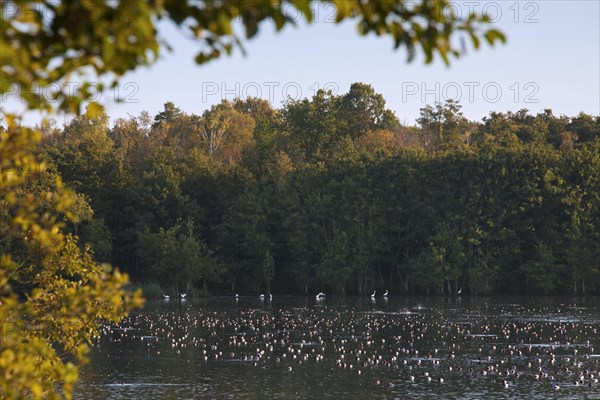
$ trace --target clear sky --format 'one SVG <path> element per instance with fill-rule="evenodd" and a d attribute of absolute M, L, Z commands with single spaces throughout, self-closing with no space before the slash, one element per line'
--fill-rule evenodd
<path fill-rule="evenodd" d="M 160 111 L 165 101 L 172 101 L 186 112 L 199 113 L 222 99 L 248 95 L 265 97 L 278 107 L 286 96 L 309 98 L 317 88 L 327 87 L 338 93 L 345 93 L 353 82 L 369 83 L 386 98 L 387 104 L 404 123 L 412 124 L 424 105 L 459 96 L 465 115 L 478 121 L 492 111 L 515 111 L 525 107 L 535 113 L 549 107 L 557 114 L 577 115 L 580 111 L 600 115 L 600 0 L 574 1 L 473 1 L 456 1 L 457 10 L 467 13 L 469 6 L 480 12 L 485 7 L 495 21 L 494 25 L 507 35 L 509 43 L 491 48 L 487 44 L 446 66 L 438 59 L 431 65 L 425 65 L 421 57 L 407 64 L 405 49 L 393 50 L 391 37 L 358 36 L 354 22 L 338 25 L 325 21 L 331 10 L 319 8 L 319 21 L 309 26 L 288 27 L 276 34 L 273 26 L 266 24 L 256 38 L 245 42 L 247 56 L 237 53 L 199 67 L 193 61 L 198 46 L 169 25 L 161 25 L 162 35 L 175 47 L 173 52 L 163 54 L 161 60 L 151 67 L 141 69 L 124 77 L 119 87 L 120 94 L 129 100 L 124 104 L 113 104 L 113 92 L 107 92 L 102 99 L 112 119 L 135 115 L 146 109 L 153 115 Z M 36 121 L 31 115 L 26 122 Z"/>

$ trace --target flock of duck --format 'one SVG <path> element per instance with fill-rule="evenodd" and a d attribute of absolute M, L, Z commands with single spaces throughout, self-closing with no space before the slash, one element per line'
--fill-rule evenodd
<path fill-rule="evenodd" d="M 180 292 L 179 297 L 182 300 L 186 300 L 187 298 L 187 294 L 185 293 L 181 293 Z M 172 298 L 170 297 L 172 296 L 165 294 L 162 295 L 163 300 L 168 301 Z"/>
<path fill-rule="evenodd" d="M 322 292 L 319 292 L 316 296 L 317 299 L 324 299 L 326 296 L 326 294 Z M 187 294 L 182 292 L 179 296 L 181 300 L 185 300 L 187 298 Z M 170 300 L 172 296 L 165 294 L 162 295 L 163 300 Z M 266 296 L 262 293 L 259 295 L 259 299 L 263 300 L 268 297 Z M 386 298 L 390 295 L 387 289 L 383 295 L 384 298 Z M 374 291 L 371 295 L 372 299 L 376 298 L 376 291 Z M 269 293 L 268 298 L 272 301 L 273 297 L 271 293 Z M 239 294 L 235 294 L 235 298 L 238 299 L 240 298 Z M 461 290 L 462 292 L 462 287 Z M 460 290 L 459 293 L 460 295 Z"/>
<path fill-rule="evenodd" d="M 322 300 L 326 298 L 326 294 L 324 292 L 320 292 L 315 296 L 317 300 Z M 390 295 L 387 289 L 383 295 L 384 298 L 386 298 Z M 266 297 L 262 292 L 259 296 L 259 299 L 264 300 Z M 376 291 L 375 291 L 369 296 L 373 299 L 376 298 Z M 274 298 L 270 292 L 268 296 L 271 301 Z M 239 299 L 239 294 L 236 294 L 234 298 Z M 170 296 L 166 296 L 167 299 Z"/>
<path fill-rule="evenodd" d="M 405 300 L 405 304 L 389 306 L 383 310 L 361 303 L 330 307 L 325 304 L 326 294 L 320 291 L 312 304 L 305 299 L 301 307 L 291 301 L 278 307 L 272 302 L 258 306 L 250 300 L 240 306 L 240 296 L 223 310 L 206 307 L 193 307 L 191 303 L 174 308 L 170 305 L 136 313 L 125 319 L 120 326 L 106 325 L 95 343 L 98 352 L 108 346 L 122 346 L 130 351 L 147 353 L 149 358 L 178 357 L 202 364 L 239 363 L 240 368 L 254 367 L 294 373 L 298 369 L 329 367 L 339 369 L 341 374 L 354 374 L 379 387 L 417 391 L 424 385 L 452 385 L 464 389 L 465 385 L 477 387 L 481 390 L 511 391 L 525 388 L 529 391 L 556 391 L 583 390 L 599 396 L 600 354 L 594 354 L 594 346 L 599 344 L 597 316 L 593 318 L 584 313 L 583 309 L 532 309 L 517 304 L 465 306 L 457 299 L 438 307 L 426 308 Z M 273 297 L 269 294 L 260 296 L 260 300 Z"/>

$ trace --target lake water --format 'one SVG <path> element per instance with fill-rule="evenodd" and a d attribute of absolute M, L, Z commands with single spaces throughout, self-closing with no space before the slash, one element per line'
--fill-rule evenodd
<path fill-rule="evenodd" d="M 198 299 L 149 302 L 144 310 L 134 313 L 118 326 L 107 326 L 90 353 L 91 362 L 82 368 L 74 399 L 124 399 L 404 399 L 514 399 L 521 398 L 600 399 L 600 349 L 600 300 L 592 298 L 550 298 L 500 297 L 480 298 L 458 297 L 436 298 L 394 297 L 378 299 L 328 296 L 322 301 L 305 297 L 276 297 L 262 301 L 255 297 Z"/>

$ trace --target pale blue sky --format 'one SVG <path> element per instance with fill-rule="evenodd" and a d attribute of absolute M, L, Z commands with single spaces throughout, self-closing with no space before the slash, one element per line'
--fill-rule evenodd
<path fill-rule="evenodd" d="M 448 97 L 456 97 L 459 89 L 464 113 L 469 118 L 479 120 L 491 111 L 506 111 L 527 108 L 535 113 L 549 107 L 557 114 L 575 115 L 581 111 L 600 115 L 600 0 L 576 1 L 486 1 L 456 2 L 457 7 L 466 12 L 470 3 L 477 11 L 486 6 L 491 16 L 496 16 L 495 26 L 506 33 L 509 43 L 491 48 L 486 45 L 480 51 L 471 51 L 448 68 L 438 59 L 431 65 L 425 65 L 421 58 L 407 64 L 405 49 L 393 50 L 391 38 L 361 37 L 356 32 L 354 23 L 335 24 L 322 21 L 328 12 L 321 8 L 319 22 L 306 26 L 290 27 L 277 34 L 272 26 L 266 25 L 255 39 L 245 42 L 247 57 L 237 53 L 201 67 L 193 63 L 197 45 L 169 26 L 163 26 L 162 33 L 174 46 L 174 53 L 165 53 L 158 63 L 125 76 L 120 86 L 121 95 L 130 95 L 132 101 L 122 104 L 112 104 L 110 91 L 105 94 L 103 100 L 112 119 L 138 114 L 144 109 L 155 115 L 166 101 L 172 101 L 186 112 L 200 113 L 225 97 L 260 94 L 279 106 L 286 95 L 307 97 L 312 95 L 315 89 L 326 85 L 340 93 L 346 92 L 353 81 L 369 83 L 386 98 L 388 105 L 404 123 L 412 124 L 423 106 Z"/>

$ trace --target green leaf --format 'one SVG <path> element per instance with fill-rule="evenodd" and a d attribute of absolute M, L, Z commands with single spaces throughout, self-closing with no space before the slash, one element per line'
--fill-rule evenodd
<path fill-rule="evenodd" d="M 87 118 L 93 119 L 101 115 L 104 111 L 104 107 L 100 104 L 96 102 L 91 102 L 87 105 L 85 114 Z"/>
<path fill-rule="evenodd" d="M 495 41 L 501 41 L 502 43 L 506 43 L 506 39 L 505 35 L 501 32 L 495 29 L 491 29 L 484 33 L 484 36 L 489 45 L 494 45 Z"/>

